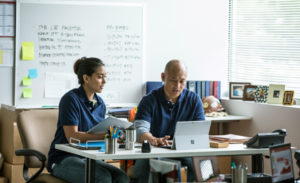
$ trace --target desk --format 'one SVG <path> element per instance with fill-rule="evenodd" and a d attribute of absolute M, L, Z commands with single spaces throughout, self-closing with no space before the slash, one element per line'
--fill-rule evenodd
<path fill-rule="evenodd" d="M 212 117 L 206 117 L 205 116 L 206 120 L 210 120 L 212 122 L 216 122 L 217 124 L 218 130 L 218 134 L 223 134 L 223 123 L 239 121 L 250 120 L 253 118 L 248 116 L 232 115 L 226 115 L 228 116 Z"/>
<path fill-rule="evenodd" d="M 230 144 L 228 148 L 215 148 L 192 150 L 173 150 L 162 148 L 152 147 L 151 153 L 142 153 L 140 147 L 133 150 L 129 150 L 119 149 L 116 154 L 105 154 L 104 152 L 100 152 L 96 150 L 82 150 L 71 147 L 67 145 L 61 144 L 56 144 L 55 148 L 60 150 L 82 156 L 86 158 L 86 183 L 93 183 L 94 181 L 95 172 L 93 171 L 95 166 L 95 160 L 122 159 L 120 160 L 133 159 L 139 159 L 158 158 L 169 157 L 167 158 L 178 157 L 182 157 L 205 156 L 213 156 L 236 155 L 252 155 L 252 172 L 263 172 L 262 159 L 263 161 L 263 155 L 269 154 L 269 149 L 267 148 L 258 149 L 250 148 L 246 148 L 246 146 L 242 144 Z"/>

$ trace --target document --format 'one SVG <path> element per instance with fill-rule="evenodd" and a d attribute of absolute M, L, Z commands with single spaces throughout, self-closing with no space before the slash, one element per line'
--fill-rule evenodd
<path fill-rule="evenodd" d="M 113 117 L 109 117 L 100 122 L 88 131 L 88 133 L 95 134 L 99 133 L 103 133 L 107 131 L 108 130 L 110 126 L 118 126 L 122 129 L 125 129 L 134 124 L 128 121 Z"/>
<path fill-rule="evenodd" d="M 245 142 L 251 138 L 249 137 L 243 136 L 231 134 L 227 134 L 225 135 L 210 135 L 209 138 L 210 140 L 215 141 L 229 142 L 230 144 L 241 143 Z"/>

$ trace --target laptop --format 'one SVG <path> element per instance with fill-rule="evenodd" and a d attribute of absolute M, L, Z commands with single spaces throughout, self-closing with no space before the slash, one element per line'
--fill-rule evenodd
<path fill-rule="evenodd" d="M 202 149 L 209 148 L 209 132 L 211 124 L 211 121 L 207 120 L 203 120 L 205 121 L 178 121 L 176 124 L 175 130 L 172 147 L 171 149 L 182 150 L 198 149 Z"/>
<path fill-rule="evenodd" d="M 289 143 L 283 143 L 285 144 L 273 145 L 275 146 L 270 146 L 269 151 L 270 149 L 270 156 L 272 175 L 272 182 L 275 183 L 289 183 L 294 182 L 294 174 L 292 156 L 291 148 L 291 144 Z"/>

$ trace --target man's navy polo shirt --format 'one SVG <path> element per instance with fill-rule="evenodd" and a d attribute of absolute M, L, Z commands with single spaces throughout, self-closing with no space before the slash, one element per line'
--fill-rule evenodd
<path fill-rule="evenodd" d="M 139 103 L 135 120 L 142 120 L 150 122 L 150 133 L 155 137 L 163 137 L 166 135 L 170 135 L 172 140 L 174 134 L 176 122 L 179 121 L 188 121 L 205 120 L 204 112 L 203 108 L 202 103 L 198 95 L 186 89 L 183 90 L 175 104 L 173 104 L 167 100 L 164 94 L 163 85 L 161 88 L 154 90 L 148 95 L 143 97 L 140 103 Z"/>
<path fill-rule="evenodd" d="M 49 172 L 51 167 L 53 163 L 58 163 L 62 161 L 65 157 L 70 156 L 74 156 L 72 154 L 55 149 L 55 144 L 64 144 L 69 143 L 65 136 L 63 128 L 64 125 L 69 126 L 78 126 L 78 131 L 86 132 L 91 128 L 100 122 L 105 118 L 106 107 L 102 99 L 98 95 L 94 94 L 94 99 L 97 101 L 91 111 L 90 106 L 91 101 L 87 98 L 86 94 L 82 86 L 72 90 L 66 93 L 61 99 L 59 105 L 59 114 L 57 128 L 54 139 L 52 142 L 48 156 L 48 166 L 47 168 Z"/>

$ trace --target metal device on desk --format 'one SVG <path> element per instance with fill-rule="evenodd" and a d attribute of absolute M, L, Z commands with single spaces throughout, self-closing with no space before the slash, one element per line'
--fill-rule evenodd
<path fill-rule="evenodd" d="M 129 127 L 130 128 L 125 129 L 125 149 L 128 150 L 133 150 L 134 148 L 135 143 L 136 139 L 136 131 L 133 125 Z"/>

